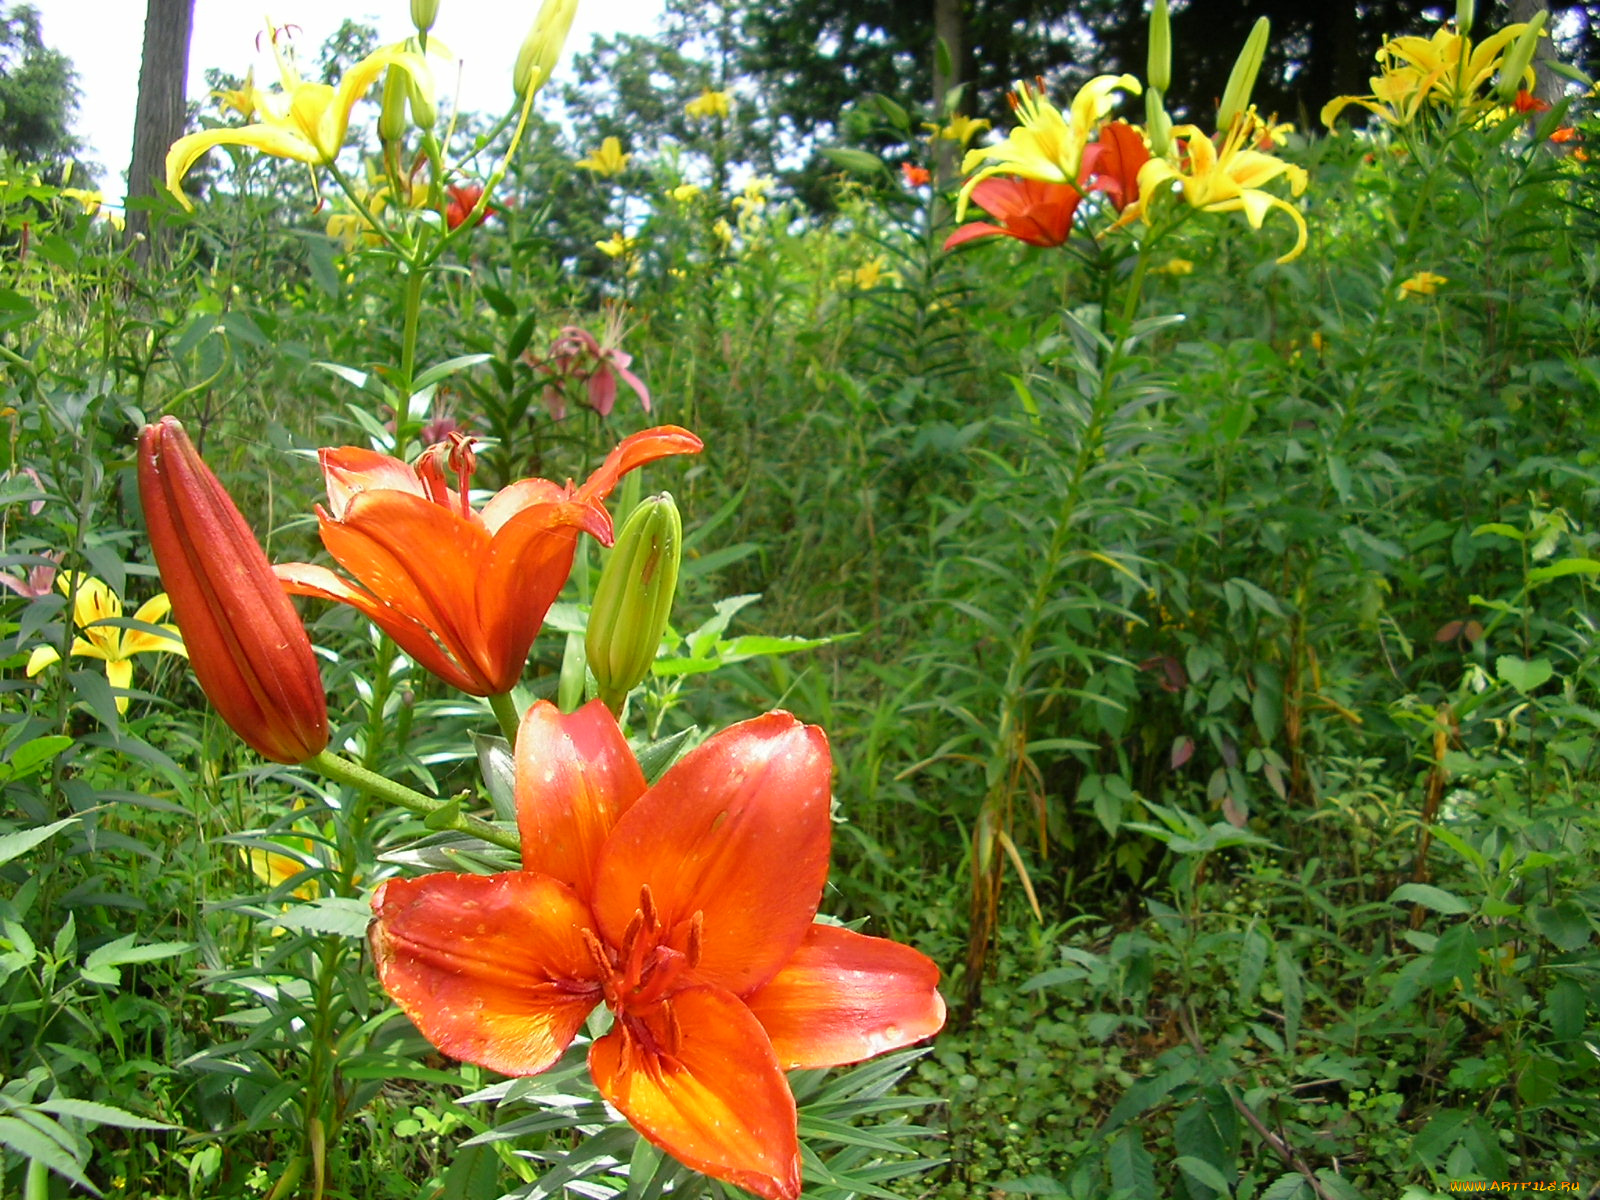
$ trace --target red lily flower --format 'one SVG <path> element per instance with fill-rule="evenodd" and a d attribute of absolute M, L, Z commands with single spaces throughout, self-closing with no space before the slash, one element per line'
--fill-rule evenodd
<path fill-rule="evenodd" d="M 516 797 L 524 870 L 488 876 L 441 874 L 385 882 L 374 895 L 370 941 L 381 982 L 422 1032 L 444 1052 L 515 1076 L 541 1072 L 557 1061 L 597 1004 L 612 1008 L 614 1027 L 589 1047 L 589 1068 L 602 1095 L 651 1141 L 692 1168 L 775 1200 L 795 1200 L 802 1186 L 795 1106 L 784 1069 L 841 1065 L 919 1041 L 942 1028 L 945 1011 L 933 962 L 909 947 L 814 922 L 828 866 L 831 758 L 824 733 L 778 711 L 722 731 L 683 759 L 649 790 L 617 724 L 599 700 L 569 715 L 541 701 L 524 718 L 516 746 Z"/>
<path fill-rule="evenodd" d="M 1103 192 L 1119 213 L 1139 199 L 1138 178 L 1140 170 L 1151 157 L 1142 133 L 1124 121 L 1112 121 L 1102 127 L 1097 141 L 1086 148 L 1083 160 L 1082 171 L 1090 189 Z"/>
<path fill-rule="evenodd" d="M 482 197 L 484 190 L 483 186 L 478 184 L 450 185 L 446 188 L 448 199 L 445 217 L 448 228 L 454 230 L 466 221 Z M 474 224 L 482 224 L 487 217 L 499 214 L 500 209 L 492 205 L 487 205 Z"/>
<path fill-rule="evenodd" d="M 478 695 L 507 693 L 519 678 L 533 640 L 570 574 L 580 529 L 609 545 L 614 533 L 603 501 L 625 473 L 663 456 L 699 452 L 702 441 L 681 427 L 663 426 L 627 437 L 581 487 L 532 478 L 511 484 L 474 512 L 469 497 L 474 461 L 470 439 L 457 434 L 425 451 L 416 466 L 357 446 L 323 450 L 320 455 L 329 497 L 329 509 L 317 508 L 321 535 L 328 552 L 356 579 L 354 585 L 327 568 L 302 563 L 279 564 L 275 569 L 286 591 L 350 604 L 361 610 L 422 666 L 459 690 Z M 458 474 L 458 489 L 446 484 L 446 467 Z"/>
<path fill-rule="evenodd" d="M 931 181 L 931 173 L 926 167 L 907 161 L 900 164 L 901 171 L 906 186 L 913 188 L 928 185 Z"/>
<path fill-rule="evenodd" d="M 1513 104 L 1514 110 L 1520 114 L 1541 113 L 1549 110 L 1551 105 L 1532 93 L 1525 87 L 1520 87 L 1517 92 Z"/>
<path fill-rule="evenodd" d="M 967 222 L 950 234 L 943 245 L 946 250 L 975 239 L 996 236 L 1011 237 L 1039 247 L 1058 247 L 1068 239 L 1075 214 L 1082 197 L 1080 189 L 1068 184 L 1047 182 L 1018 177 L 993 176 L 978 183 L 972 193 L 972 200 L 996 218 L 1000 223 Z"/>
<path fill-rule="evenodd" d="M 139 445 L 139 489 L 152 549 L 193 669 L 206 696 L 240 737 L 265 757 L 283 763 L 301 763 L 324 750 L 329 739 L 324 688 L 306 630 L 260 546 L 222 484 L 208 468 L 176 419 L 168 416 L 142 430 Z"/>
<path fill-rule="evenodd" d="M 1572 126 L 1562 126 L 1551 133 L 1548 140 L 1553 143 L 1564 144 L 1582 141 L 1582 136 L 1579 130 Z"/>

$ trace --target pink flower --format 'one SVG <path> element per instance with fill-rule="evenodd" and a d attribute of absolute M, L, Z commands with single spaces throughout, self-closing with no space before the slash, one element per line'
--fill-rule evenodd
<path fill-rule="evenodd" d="M 545 374 L 544 399 L 553 420 L 563 420 L 566 414 L 565 384 L 569 381 L 584 383 L 587 391 L 587 403 L 602 417 L 608 416 L 615 405 L 618 378 L 634 391 L 646 413 L 651 409 L 650 395 L 645 383 L 630 369 L 633 357 L 620 348 L 620 321 L 614 314 L 609 317 L 601 341 L 585 330 L 575 325 L 562 328 L 552 343 L 547 357 L 543 360 L 527 359 L 528 363 Z"/>
<path fill-rule="evenodd" d="M 58 551 L 48 551 L 39 556 L 50 561 L 32 566 L 24 578 L 7 573 L 0 573 L 0 585 L 27 599 L 37 599 L 51 593 L 62 554 Z"/>

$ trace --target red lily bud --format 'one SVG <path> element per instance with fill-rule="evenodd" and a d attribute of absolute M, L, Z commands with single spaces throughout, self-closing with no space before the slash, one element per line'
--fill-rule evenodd
<path fill-rule="evenodd" d="M 152 549 L 198 681 L 213 705 L 240 737 L 266 758 L 296 764 L 319 754 L 329 739 L 324 689 L 305 628 L 256 539 L 226 491 L 201 458 L 178 421 L 169 415 L 141 432 L 138 471 L 141 498 Z"/>

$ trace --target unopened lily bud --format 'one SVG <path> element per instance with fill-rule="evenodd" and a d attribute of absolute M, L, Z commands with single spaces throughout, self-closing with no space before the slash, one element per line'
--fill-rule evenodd
<path fill-rule="evenodd" d="M 329 739 L 325 695 L 317 664 L 302 622 L 251 531 L 225 489 L 202 460 L 179 422 L 170 416 L 144 429 L 140 436 L 138 469 L 139 489 L 153 553 L 194 671 L 204 692 L 233 731 L 265 757 L 283 763 L 300 763 L 321 753 Z"/>
<path fill-rule="evenodd" d="M 577 0 L 545 0 L 519 51 L 514 68 L 513 85 L 518 99 L 525 99 L 530 91 L 537 92 L 549 80 L 566 41 L 577 7 Z"/>
<path fill-rule="evenodd" d="M 426 34 L 433 26 L 437 18 L 439 6 L 439 0 L 411 0 L 410 9 L 412 23 L 419 33 Z"/>
<path fill-rule="evenodd" d="M 1497 85 L 1497 96 L 1502 104 L 1512 104 L 1519 89 L 1523 85 L 1548 16 L 1547 10 L 1539 10 L 1527 24 L 1524 30 L 1503 58 Z"/>
<path fill-rule="evenodd" d="M 669 618 L 675 593 L 682 553 L 682 523 L 672 495 L 663 493 L 639 503 L 622 526 L 602 573 L 592 606 L 585 640 L 588 666 L 599 685 L 601 697 L 613 712 L 619 712 L 629 691 L 649 674 Z"/>
<path fill-rule="evenodd" d="M 1170 88 L 1171 78 L 1171 31 L 1167 0 L 1155 0 L 1149 20 L 1149 38 L 1146 82 L 1149 88 L 1164 92 Z"/>
<path fill-rule="evenodd" d="M 406 111 L 409 89 L 407 85 L 408 78 L 404 70 L 391 66 L 385 73 L 378 124 L 378 134 L 383 143 L 397 142 L 404 137 L 407 126 Z"/>
<path fill-rule="evenodd" d="M 1146 132 L 1149 142 L 1151 155 L 1158 158 L 1165 156 L 1170 148 L 1172 123 L 1170 116 L 1165 112 L 1161 92 L 1153 87 L 1145 91 L 1146 115 Z"/>
<path fill-rule="evenodd" d="M 1456 32 L 1463 37 L 1470 34 L 1473 25 L 1475 14 L 1475 7 L 1474 0 L 1457 0 L 1456 17 Z"/>
<path fill-rule="evenodd" d="M 1233 123 L 1247 108 L 1256 79 L 1263 61 L 1270 31 L 1270 21 L 1264 16 L 1257 20 L 1232 70 L 1223 95 L 1217 118 L 1217 129 L 1225 134 Z"/>

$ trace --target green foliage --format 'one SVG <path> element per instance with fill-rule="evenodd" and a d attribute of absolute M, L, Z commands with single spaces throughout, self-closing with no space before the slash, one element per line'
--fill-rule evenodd
<path fill-rule="evenodd" d="M 62 167 L 68 167 L 82 146 L 70 130 L 78 102 L 76 75 L 68 58 L 44 45 L 38 9 L 28 4 L 15 4 L 0 15 L 0 150 L 23 164 L 51 166 L 60 182 Z"/>

